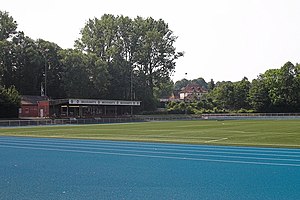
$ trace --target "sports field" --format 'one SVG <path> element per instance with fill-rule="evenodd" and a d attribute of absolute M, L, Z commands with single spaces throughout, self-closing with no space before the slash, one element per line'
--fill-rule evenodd
<path fill-rule="evenodd" d="M 299 121 L 185 121 L 163 122 L 146 122 L 140 123 L 58 126 L 6 128 L 0 128 L 0 200 L 12 199 L 17 200 L 44 200 L 63 199 L 67 200 L 122 199 L 130 200 L 149 199 L 169 199 L 180 200 L 184 199 L 229 200 L 291 200 L 300 199 L 300 136 Z M 234 145 L 243 146 L 266 146 L 264 147 L 233 147 Z M 166 144 L 169 143 L 193 143 L 198 145 L 186 144 Z M 286 148 L 269 148 L 273 146 Z M 63 138 L 78 138 L 76 139 L 61 139 Z"/>
<path fill-rule="evenodd" d="M 106 140 L 135 141 L 155 142 L 174 143 L 203 144 L 222 145 L 279 147 L 285 147 L 300 148 L 300 120 L 242 120 L 212 121 L 202 120 L 200 121 L 179 121 L 157 122 L 143 122 L 137 123 L 115 124 L 82 125 L 50 126 L 28 127 L 4 128 L 0 128 L 0 135 L 5 136 L 26 136 L 33 137 L 66 138 L 93 139 Z"/>
<path fill-rule="evenodd" d="M 61 139 L 10 137 L 0 136 L 0 200 L 51 200 L 55 199 L 74 200 L 111 200 L 115 199 L 134 200 L 146 199 L 153 200 L 161 199 L 170 200 L 193 200 L 197 199 L 214 200 L 293 200 L 300 199 L 300 149 L 276 148 L 240 147 L 204 145 L 172 144 L 136 142 L 126 142 L 95 140 Z"/>

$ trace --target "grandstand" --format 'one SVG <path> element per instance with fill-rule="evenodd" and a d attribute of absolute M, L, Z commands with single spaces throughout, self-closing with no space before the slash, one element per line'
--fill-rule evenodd
<path fill-rule="evenodd" d="M 57 100 L 50 100 L 49 103 L 50 117 L 75 117 L 79 118 L 92 117 L 110 117 L 126 115 L 132 115 L 134 112 L 134 107 L 140 106 L 141 102 L 139 101 L 112 100 L 88 99 L 59 99 Z"/>

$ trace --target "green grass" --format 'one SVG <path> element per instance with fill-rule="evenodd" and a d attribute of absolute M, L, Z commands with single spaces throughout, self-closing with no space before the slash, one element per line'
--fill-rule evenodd
<path fill-rule="evenodd" d="M 179 143 L 202 144 L 225 145 L 250 146 L 283 147 L 287 147 L 300 148 L 300 120 L 251 120 L 247 121 L 237 120 L 230 120 L 228 121 L 183 121 L 161 122 L 146 122 L 140 123 L 89 125 L 59 126 L 46 126 L 30 127 L 8 128 L 0 128 L 0 136 L 16 136 L 39 137 L 71 138 L 90 139 L 113 140 L 138 141 L 158 142 Z"/>

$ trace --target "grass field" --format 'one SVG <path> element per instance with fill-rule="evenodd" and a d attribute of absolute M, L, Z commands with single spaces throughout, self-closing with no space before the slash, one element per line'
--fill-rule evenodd
<path fill-rule="evenodd" d="M 283 147 L 300 148 L 300 120 L 251 120 L 247 121 L 239 120 L 230 120 L 228 121 L 182 121 L 160 122 L 149 122 L 118 124 L 100 124 L 96 125 L 52 126 L 25 127 L 11 128 L 0 128 L 0 136 L 22 136 L 33 137 L 66 138 L 95 139 L 108 140 L 138 141 L 157 142 L 179 143 L 200 144 L 227 145 L 248 146 Z"/>

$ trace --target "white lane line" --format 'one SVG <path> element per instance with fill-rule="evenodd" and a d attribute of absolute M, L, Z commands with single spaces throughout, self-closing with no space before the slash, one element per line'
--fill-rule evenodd
<path fill-rule="evenodd" d="M 289 157 L 300 157 L 300 151 L 296 152 L 291 149 L 283 149 L 269 150 L 266 148 L 261 148 L 243 149 L 243 147 L 220 147 L 218 146 L 204 147 L 200 145 L 196 147 L 195 146 L 179 145 L 175 145 L 155 144 L 141 143 L 137 142 L 137 143 L 131 142 L 133 143 L 123 142 L 112 142 L 108 141 L 102 142 L 94 141 L 96 142 L 78 142 L 75 140 L 71 141 L 67 141 L 63 139 L 50 139 L 42 140 L 38 138 L 30 140 L 28 139 L 24 139 L 4 140 L 0 138 L 0 141 L 9 142 L 21 143 L 28 142 L 35 144 L 60 144 L 69 145 L 69 144 L 73 145 L 77 144 L 83 146 L 95 146 L 104 145 L 110 147 L 121 147 L 130 149 L 131 148 L 150 149 L 157 148 L 155 149 L 173 150 L 187 152 L 185 151 L 194 152 L 208 152 L 208 153 L 212 152 L 224 154 L 232 154 L 249 155 L 266 156 Z M 249 152 L 259 152 L 257 153 L 247 153 Z"/>
<path fill-rule="evenodd" d="M 194 149 L 190 150 L 192 149 L 185 148 L 187 149 L 177 148 L 170 148 L 168 145 L 167 147 L 159 145 L 152 146 L 138 145 L 132 146 L 134 145 L 117 145 L 113 143 L 87 143 L 61 142 L 63 141 L 55 142 L 51 142 L 51 140 L 44 141 L 28 140 L 27 139 L 26 144 L 43 144 L 56 145 L 56 144 L 68 146 L 72 146 L 77 145 L 85 147 L 98 147 L 100 146 L 105 147 L 116 148 L 131 149 L 135 149 L 137 148 L 147 150 L 151 150 L 156 149 L 170 151 L 184 152 L 201 153 L 205 153 L 226 154 L 232 154 L 245 155 L 266 156 L 287 157 L 291 157 L 296 158 L 300 157 L 300 151 L 298 155 L 291 154 L 293 155 L 284 154 L 274 154 L 274 152 L 266 154 L 264 151 L 255 151 L 258 152 L 264 152 L 262 153 L 254 153 L 242 152 L 235 150 L 233 151 L 229 149 L 223 149 L 205 148 L 204 147 L 202 151 L 202 148 Z M 0 140 L 0 142 L 8 142 L 16 144 L 24 144 L 25 142 L 21 140 L 12 140 L 14 141 L 6 140 Z M 287 152 L 283 152 L 281 153 L 285 153 Z"/>
<path fill-rule="evenodd" d="M 69 152 L 78 153 L 100 154 L 105 155 L 127 156 L 136 157 L 158 158 L 163 159 L 188 160 L 191 161 L 203 161 L 212 162 L 227 163 L 246 164 L 260 165 L 279 166 L 300 167 L 300 164 L 280 163 L 257 162 L 241 161 L 224 160 L 214 159 L 193 158 L 180 157 L 164 156 L 147 155 L 139 154 L 116 153 L 106 152 L 100 152 L 88 151 L 76 150 L 56 149 L 45 148 L 29 147 L 18 147 L 7 145 L 2 145 L 4 146 L 0 146 L 0 148 L 2 147 L 18 149 L 42 150 L 47 151 Z"/>
<path fill-rule="evenodd" d="M 179 145 L 181 144 L 171 144 L 150 142 L 146 143 L 144 142 L 124 141 L 120 141 L 98 140 L 89 140 L 77 138 L 70 139 L 58 138 L 37 138 L 29 139 L 25 137 L 1 137 L 0 135 L 0 140 L 4 138 L 8 138 L 13 140 L 28 141 L 47 141 L 47 142 L 51 141 L 69 143 L 76 144 L 74 143 L 81 144 L 110 144 L 129 147 L 130 146 L 134 146 L 155 147 L 155 149 L 158 145 L 161 147 L 165 147 L 177 149 L 205 149 L 209 150 L 213 149 L 231 151 L 236 152 L 234 151 L 243 152 L 260 152 L 260 151 L 268 153 L 281 153 L 298 154 L 300 153 L 300 149 L 290 149 L 266 147 L 267 148 L 259 147 L 249 147 L 219 146 L 197 145 L 185 144 Z M 230 144 L 242 144 L 247 145 L 247 143 L 227 143 Z"/>
<path fill-rule="evenodd" d="M 263 157 L 242 156 L 226 155 L 207 154 L 180 153 L 174 152 L 162 151 L 158 150 L 150 151 L 141 150 L 140 148 L 131 150 L 125 149 L 108 148 L 100 147 L 94 147 L 74 146 L 71 145 L 67 146 L 62 146 L 51 144 L 52 145 L 38 144 L 18 144 L 10 142 L 7 142 L 3 144 L 0 143 L 0 147 L 2 145 L 21 145 L 34 148 L 36 147 L 40 148 L 40 147 L 69 149 L 73 149 L 94 150 L 110 151 L 121 152 L 141 153 L 158 154 L 169 155 L 190 156 L 207 157 L 228 158 L 246 159 L 251 160 L 260 160 L 281 161 L 300 162 L 300 160 L 298 159 L 290 159 Z M 210 152 L 208 153 L 212 153 L 214 152 Z"/>

